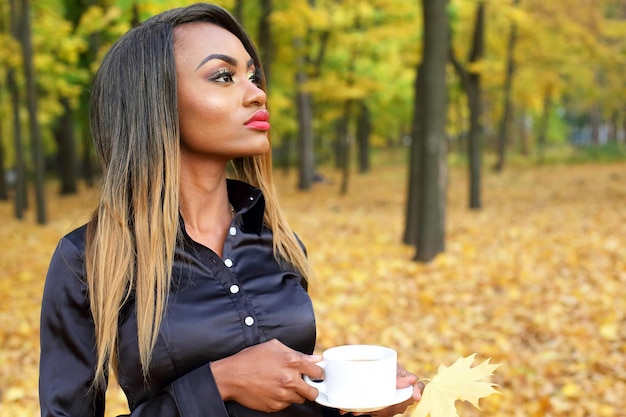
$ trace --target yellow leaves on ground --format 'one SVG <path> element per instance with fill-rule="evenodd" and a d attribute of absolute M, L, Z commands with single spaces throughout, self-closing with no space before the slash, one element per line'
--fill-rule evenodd
<path fill-rule="evenodd" d="M 479 400 L 497 392 L 493 383 L 482 381 L 491 376 L 500 365 L 496 364 L 489 364 L 487 360 L 476 366 L 470 367 L 477 355 L 473 354 L 467 357 L 458 359 L 451 367 L 440 365 L 437 373 L 425 387 L 422 397 L 411 417 L 458 417 L 455 405 L 456 400 L 467 401 L 479 409 Z"/>
<path fill-rule="evenodd" d="M 6 202 L 0 202 L 0 234 L 2 241 L 0 248 L 0 417 L 29 417 L 38 415 L 38 396 L 37 391 L 39 343 L 39 319 L 41 298 L 45 276 L 50 258 L 60 237 L 71 228 L 79 226 L 86 218 L 89 200 L 85 194 L 65 199 L 60 199 L 52 194 L 52 188 L 48 200 L 52 221 L 44 227 L 36 226 L 33 213 L 27 213 L 25 220 L 19 221 L 14 219 L 13 206 Z M 30 203 L 32 207 L 35 203 L 31 196 Z"/>
<path fill-rule="evenodd" d="M 316 276 L 310 286 L 317 319 L 319 353 L 328 347 L 349 343 L 377 343 L 395 348 L 404 367 L 425 378 L 436 374 L 438 366 L 472 354 L 503 364 L 492 379 L 502 394 L 480 400 L 481 412 L 465 402 L 456 402 L 461 417 L 620 417 L 626 409 L 626 260 L 626 164 L 510 168 L 500 175 L 485 173 L 483 188 L 484 209 L 474 212 L 467 209 L 467 182 L 465 171 L 451 169 L 447 223 L 446 252 L 427 265 L 410 262 L 416 250 L 401 243 L 406 187 L 405 167 L 377 167 L 370 175 L 352 175 L 348 196 L 338 195 L 339 181 L 332 172 L 323 173 L 332 184 L 318 184 L 308 193 L 294 192 L 295 178 L 276 173 L 281 199 L 290 223 L 306 245 Z M 95 191 L 84 191 L 78 196 L 59 198 L 52 191 L 48 199 L 50 223 L 44 227 L 35 226 L 32 213 L 22 222 L 13 219 L 13 207 L 0 201 L 0 344 L 0 417 L 33 417 L 38 415 L 37 378 L 39 313 L 41 292 L 49 259 L 60 236 L 85 221 L 95 203 Z M 120 389 L 112 387 L 107 403 L 107 417 L 123 413 L 126 407 Z"/>
<path fill-rule="evenodd" d="M 293 227 L 304 241 L 318 276 L 311 289 L 318 320 L 318 349 L 346 343 L 379 343 L 397 348 L 401 364 L 423 377 L 435 374 L 437 365 L 450 362 L 473 353 L 503 364 L 492 381 L 500 386 L 503 396 L 492 396 L 480 402 L 483 412 L 458 404 L 460 416 L 580 417 L 587 416 L 621 416 L 626 408 L 626 261 L 626 164 L 608 165 L 560 166 L 509 169 L 500 175 L 485 174 L 483 188 L 484 209 L 474 212 L 467 209 L 467 180 L 465 171 L 451 170 L 447 217 L 446 253 L 426 265 L 409 262 L 416 250 L 400 243 L 404 225 L 406 176 L 400 168 L 380 168 L 366 176 L 353 176 L 348 196 L 338 196 L 338 178 L 333 186 L 319 185 L 310 193 L 283 197 Z M 296 180 L 290 179 L 280 190 L 289 190 Z"/>

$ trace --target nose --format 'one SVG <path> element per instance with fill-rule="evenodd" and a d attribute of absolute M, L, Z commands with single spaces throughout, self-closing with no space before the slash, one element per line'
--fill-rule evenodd
<path fill-rule="evenodd" d="M 246 83 L 245 101 L 245 105 L 252 106 L 265 106 L 267 98 L 265 90 L 264 91 L 251 80 L 247 80 Z"/>

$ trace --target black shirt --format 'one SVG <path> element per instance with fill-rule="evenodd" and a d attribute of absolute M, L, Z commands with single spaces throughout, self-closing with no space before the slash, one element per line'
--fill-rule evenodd
<path fill-rule="evenodd" d="M 225 417 L 230 416 L 251 417 L 269 414 L 254 411 L 233 402 L 223 403 L 208 363 L 234 354 L 247 347 L 276 338 L 289 347 L 305 353 L 313 353 L 316 335 L 314 312 L 301 275 L 292 268 L 275 261 L 272 247 L 272 232 L 263 224 L 264 200 L 260 190 L 238 181 L 228 180 L 229 199 L 237 211 L 226 237 L 222 258 L 206 247 L 194 241 L 185 233 L 181 218 L 182 239 L 176 246 L 170 295 L 153 355 L 147 385 L 142 375 L 138 351 L 135 306 L 132 297 L 121 310 L 119 329 L 119 383 L 127 397 L 132 416 L 168 417 L 181 416 Z M 86 225 L 67 234 L 60 242 L 52 258 L 44 289 L 41 323 L 40 394 L 42 416 L 64 416 L 87 417 L 104 415 L 104 392 L 91 389 L 96 361 L 94 325 L 90 312 L 84 262 Z M 294 406 L 270 415 L 280 417 L 338 415 L 311 402 Z"/>

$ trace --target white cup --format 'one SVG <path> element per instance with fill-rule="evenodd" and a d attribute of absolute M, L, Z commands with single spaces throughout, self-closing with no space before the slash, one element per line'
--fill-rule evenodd
<path fill-rule="evenodd" d="M 315 387 L 326 396 L 330 403 L 353 408 L 360 408 L 374 406 L 386 403 L 393 399 L 396 391 L 397 353 L 392 349 L 386 347 L 371 345 L 345 345 L 328 349 L 323 352 L 323 361 L 317 364 L 324 368 L 324 380 L 320 382 L 314 381 L 306 381 L 311 385 Z"/>

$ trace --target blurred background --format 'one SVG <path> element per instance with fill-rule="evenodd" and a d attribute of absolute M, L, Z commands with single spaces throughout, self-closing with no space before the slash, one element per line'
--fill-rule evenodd
<path fill-rule="evenodd" d="M 626 262 L 622 253 L 626 238 L 626 0 L 241 0 L 214 2 L 228 8 L 254 38 L 261 53 L 268 85 L 274 161 L 279 190 L 292 225 L 305 241 L 318 276 L 311 290 L 318 314 L 318 349 L 345 343 L 378 343 L 396 346 L 401 360 L 418 373 L 431 377 L 439 366 L 471 354 L 503 364 L 494 377 L 504 395 L 484 400 L 481 414 L 499 416 L 621 416 L 626 408 Z M 104 53 L 121 34 L 156 13 L 191 1 L 89 0 L 2 0 L 0 7 L 0 236 L 0 385 L 0 416 L 38 416 L 37 380 L 39 304 L 48 261 L 59 237 L 86 221 L 97 200 L 99 168 L 93 154 L 87 116 L 90 81 Z M 112 384 L 108 416 L 125 412 L 123 397 Z M 479 414 L 467 407 L 461 415 Z"/>

